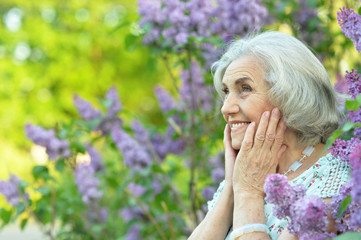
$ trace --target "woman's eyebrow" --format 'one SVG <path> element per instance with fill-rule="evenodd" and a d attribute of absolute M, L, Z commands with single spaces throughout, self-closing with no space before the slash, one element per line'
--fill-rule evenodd
<path fill-rule="evenodd" d="M 246 81 L 250 81 L 254 82 L 251 78 L 247 77 L 242 77 L 238 79 L 234 82 L 234 85 L 237 85 Z M 222 86 L 226 87 L 228 85 L 222 81 Z"/>
<path fill-rule="evenodd" d="M 237 79 L 234 84 L 237 85 L 237 84 L 242 83 L 246 81 L 252 81 L 253 83 L 253 80 L 251 78 L 247 77 L 244 77 Z"/>

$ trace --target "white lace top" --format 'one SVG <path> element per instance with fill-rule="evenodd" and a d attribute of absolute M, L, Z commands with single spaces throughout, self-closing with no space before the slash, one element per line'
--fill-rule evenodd
<path fill-rule="evenodd" d="M 303 184 L 306 188 L 306 195 L 316 195 L 322 198 L 326 198 L 331 197 L 338 193 L 341 187 L 350 180 L 350 176 L 351 170 L 349 164 L 334 158 L 330 153 L 325 156 L 321 157 L 315 164 L 296 178 L 292 180 L 292 184 Z M 267 224 L 269 228 L 270 236 L 273 240 L 277 239 L 288 223 L 289 219 L 288 218 L 280 219 L 276 218 L 272 213 L 273 204 L 269 204 L 265 203 L 264 207 Z M 212 200 L 208 202 L 208 211 L 212 210 L 218 199 L 224 187 L 224 181 L 220 183 L 219 187 L 214 195 Z M 228 240 L 231 230 L 225 239 Z"/>

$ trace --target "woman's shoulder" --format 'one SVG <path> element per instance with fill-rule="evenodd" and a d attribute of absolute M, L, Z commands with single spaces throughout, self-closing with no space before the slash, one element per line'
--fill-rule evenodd
<path fill-rule="evenodd" d="M 341 161 L 338 157 L 334 157 L 331 153 L 329 153 L 322 157 L 310 168 L 302 174 L 293 180 L 292 182 L 296 184 L 303 184 L 306 188 L 306 194 L 314 194 L 320 197 L 324 198 L 331 197 L 338 193 L 341 187 L 345 184 L 350 180 L 351 169 L 349 163 Z"/>

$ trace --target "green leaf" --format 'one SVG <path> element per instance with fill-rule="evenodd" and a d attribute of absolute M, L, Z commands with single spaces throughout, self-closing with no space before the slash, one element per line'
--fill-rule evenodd
<path fill-rule="evenodd" d="M 28 221 L 28 218 L 26 218 L 22 220 L 20 224 L 20 229 L 23 230 L 24 230 L 25 227 Z"/>
<path fill-rule="evenodd" d="M 26 208 L 24 203 L 22 202 L 20 202 L 16 207 L 16 213 L 13 219 L 13 220 L 17 219 L 18 216 L 24 212 Z"/>
<path fill-rule="evenodd" d="M 332 144 L 344 131 L 340 130 L 336 130 L 331 137 L 329 137 L 326 143 L 325 149 L 327 150 Z"/>
<path fill-rule="evenodd" d="M 340 234 L 342 235 L 335 237 L 337 238 L 333 238 L 333 240 L 360 240 L 361 238 L 361 233 L 353 232 L 347 232 L 343 234 Z"/>
<path fill-rule="evenodd" d="M 55 169 L 60 172 L 64 169 L 65 165 L 65 163 L 64 159 L 60 159 L 56 161 L 55 165 Z"/>
<path fill-rule="evenodd" d="M 124 42 L 126 50 L 128 50 L 130 52 L 134 51 L 136 48 L 138 44 L 137 45 L 137 41 L 139 37 L 131 34 L 129 34 L 125 37 L 125 41 Z"/>
<path fill-rule="evenodd" d="M 313 8 L 317 8 L 317 0 L 307 0 L 307 3 L 308 7 Z"/>
<path fill-rule="evenodd" d="M 0 211 L 0 218 L 2 219 L 3 225 L 5 225 L 9 223 L 11 219 L 11 217 L 13 213 L 13 211 L 11 210 L 7 210 L 3 208 L 1 208 Z"/>
<path fill-rule="evenodd" d="M 50 193 L 50 189 L 47 187 L 41 187 L 34 189 L 34 190 L 42 194 L 43 195 L 48 195 Z"/>
<path fill-rule="evenodd" d="M 41 178 L 45 180 L 47 180 L 52 179 L 52 178 L 49 173 L 49 171 L 47 167 L 48 166 L 39 165 L 38 166 L 34 166 L 33 170 L 32 171 L 33 176 L 36 181 L 38 179 Z"/>
<path fill-rule="evenodd" d="M 358 10 L 358 14 L 360 14 L 361 16 L 361 6 Z"/>
<path fill-rule="evenodd" d="M 343 131 L 345 132 L 351 130 L 354 126 L 355 124 L 351 122 L 347 122 L 343 125 L 342 130 Z"/>
<path fill-rule="evenodd" d="M 340 218 L 342 215 L 344 213 L 351 202 L 351 195 L 349 194 L 342 202 L 339 207 L 338 211 L 337 218 Z"/>
<path fill-rule="evenodd" d="M 361 104 L 357 99 L 355 100 L 346 100 L 345 105 L 347 110 L 357 111 L 357 110 L 361 105 Z"/>
<path fill-rule="evenodd" d="M 78 142 L 71 142 L 70 144 L 70 148 L 73 149 L 75 149 L 76 152 L 85 153 L 86 151 L 86 150 L 83 144 L 82 144 Z"/>

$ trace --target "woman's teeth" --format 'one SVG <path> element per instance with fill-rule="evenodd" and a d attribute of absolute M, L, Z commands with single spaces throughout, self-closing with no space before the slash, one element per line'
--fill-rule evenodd
<path fill-rule="evenodd" d="M 243 125 L 250 124 L 250 122 L 246 122 L 248 123 L 235 123 L 231 125 L 231 128 L 235 128 L 239 127 Z"/>

